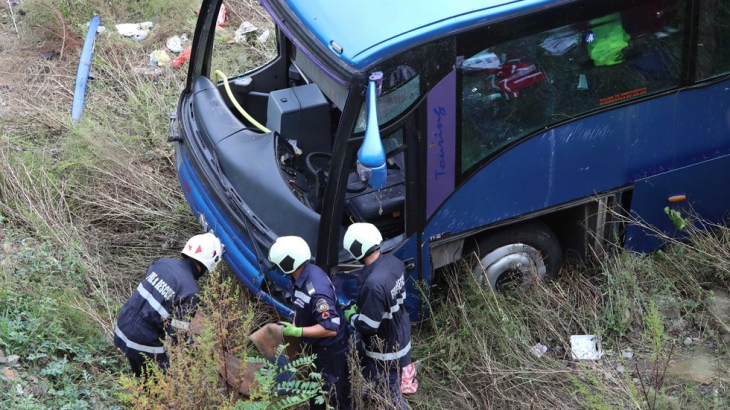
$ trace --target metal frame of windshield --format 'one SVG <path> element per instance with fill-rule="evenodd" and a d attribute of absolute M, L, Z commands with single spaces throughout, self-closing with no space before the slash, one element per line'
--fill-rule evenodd
<path fill-rule="evenodd" d="M 196 77 L 204 73 L 210 73 L 211 65 L 211 59 L 215 34 L 210 28 L 215 26 L 215 22 L 223 0 L 204 0 L 201 6 L 193 38 L 193 44 L 195 48 L 191 50 L 186 87 L 187 92 L 192 90 L 193 82 Z"/>

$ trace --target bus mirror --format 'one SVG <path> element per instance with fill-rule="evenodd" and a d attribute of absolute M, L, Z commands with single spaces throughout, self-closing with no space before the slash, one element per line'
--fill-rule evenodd
<path fill-rule="evenodd" d="M 385 151 L 381 139 L 377 115 L 377 102 L 376 102 L 383 76 L 382 72 L 376 72 L 370 75 L 367 93 L 367 119 L 364 139 L 361 147 L 358 153 L 357 172 L 361 182 L 366 183 L 376 190 L 381 189 L 385 187 L 387 172 Z"/>

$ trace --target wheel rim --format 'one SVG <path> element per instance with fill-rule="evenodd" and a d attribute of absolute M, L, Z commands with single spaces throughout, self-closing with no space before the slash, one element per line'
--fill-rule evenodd
<path fill-rule="evenodd" d="M 474 274 L 480 284 L 492 290 L 499 290 L 500 286 L 513 281 L 517 279 L 521 281 L 520 288 L 524 290 L 531 285 L 533 275 L 543 279 L 547 271 L 544 260 L 540 252 L 535 248 L 525 244 L 517 243 L 503 246 L 492 251 L 485 255 L 473 269 Z"/>

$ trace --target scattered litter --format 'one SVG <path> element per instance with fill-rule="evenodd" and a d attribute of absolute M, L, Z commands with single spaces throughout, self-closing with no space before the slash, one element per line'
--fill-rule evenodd
<path fill-rule="evenodd" d="M 227 13 L 227 10 L 225 4 L 222 4 L 218 15 L 216 24 L 221 27 L 224 27 Z"/>
<path fill-rule="evenodd" d="M 143 22 L 141 23 L 129 23 L 119 24 L 115 25 L 116 28 L 119 34 L 126 37 L 131 37 L 135 40 L 140 41 L 144 39 L 149 35 L 149 31 L 153 26 L 153 22 Z"/>
<path fill-rule="evenodd" d="M 571 354 L 573 360 L 598 360 L 603 356 L 603 352 L 597 344 L 595 335 L 572 335 L 570 339 L 571 343 Z"/>
<path fill-rule="evenodd" d="M 622 351 L 621 353 L 622 357 L 629 360 L 633 358 L 634 354 L 632 351 Z"/>
<path fill-rule="evenodd" d="M 579 81 L 577 87 L 578 90 L 586 90 L 588 89 L 588 85 L 586 76 L 584 74 L 580 74 L 579 77 Z"/>
<path fill-rule="evenodd" d="M 548 349 L 547 346 L 544 345 L 540 343 L 537 343 L 536 345 L 532 347 L 531 352 L 536 356 L 539 358 L 543 356 L 542 355 L 546 353 Z"/>
<path fill-rule="evenodd" d="M 180 37 L 176 35 L 177 36 L 170 37 L 166 42 L 166 47 L 171 51 L 175 53 L 179 53 L 183 50 L 182 41 Z"/>
<path fill-rule="evenodd" d="M 164 50 L 154 50 L 150 55 L 150 60 L 148 65 L 153 66 L 169 66 L 171 62 L 171 58 L 168 53 Z"/>
<path fill-rule="evenodd" d="M 412 363 L 402 368 L 401 389 L 402 394 L 413 394 L 417 392 L 418 386 L 418 381 L 415 379 L 417 370 L 415 365 Z"/>
<path fill-rule="evenodd" d="M 180 38 L 183 43 L 188 41 L 188 35 L 186 33 L 182 33 L 184 34 L 181 34 Z"/>
<path fill-rule="evenodd" d="M 262 43 L 265 43 L 268 39 L 270 35 L 270 33 L 269 29 L 265 29 L 263 33 L 258 37 L 258 41 Z"/>
<path fill-rule="evenodd" d="M 133 67 L 132 72 L 138 75 L 148 76 L 155 77 L 163 74 L 164 73 L 164 69 L 157 67 Z"/>
<path fill-rule="evenodd" d="M 46 52 L 41 54 L 41 55 L 44 59 L 49 60 L 55 57 L 57 53 L 54 51 L 50 51 Z"/>
<path fill-rule="evenodd" d="M 246 34 L 259 30 L 251 23 L 245 20 L 234 33 L 234 42 L 239 43 L 246 39 Z"/>
<path fill-rule="evenodd" d="M 180 52 L 179 56 L 172 61 L 173 68 L 174 67 L 178 67 L 184 63 L 190 56 L 191 51 L 192 47 L 188 46 Z"/>

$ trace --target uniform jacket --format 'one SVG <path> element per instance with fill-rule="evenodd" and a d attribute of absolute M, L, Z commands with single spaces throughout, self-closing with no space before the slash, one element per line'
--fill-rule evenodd
<path fill-rule="evenodd" d="M 295 306 L 295 318 L 294 325 L 298 327 L 306 327 L 319 324 L 326 329 L 337 332 L 337 336 L 322 338 L 301 338 L 305 342 L 315 349 L 338 345 L 346 348 L 348 335 L 347 327 L 337 301 L 335 290 L 329 278 L 324 271 L 312 263 L 307 263 L 296 281 L 292 276 L 292 300 Z"/>
<path fill-rule="evenodd" d="M 166 332 L 173 335 L 177 329 L 188 329 L 189 320 L 195 313 L 199 302 L 197 280 L 201 276 L 193 259 L 164 258 L 155 261 L 148 269 L 145 278 L 138 286 L 133 294 L 120 311 L 115 333 L 125 342 L 126 347 L 149 353 L 163 353 L 162 342 Z"/>
<path fill-rule="evenodd" d="M 358 276 L 357 285 L 359 290 L 357 300 L 358 311 L 350 318 L 351 324 L 361 335 L 362 344 L 367 357 L 377 360 L 399 360 L 402 365 L 410 364 L 411 338 L 410 319 L 404 303 L 406 298 L 405 281 L 405 267 L 402 261 L 391 255 L 381 253 L 379 257 L 371 264 L 364 267 Z"/>

